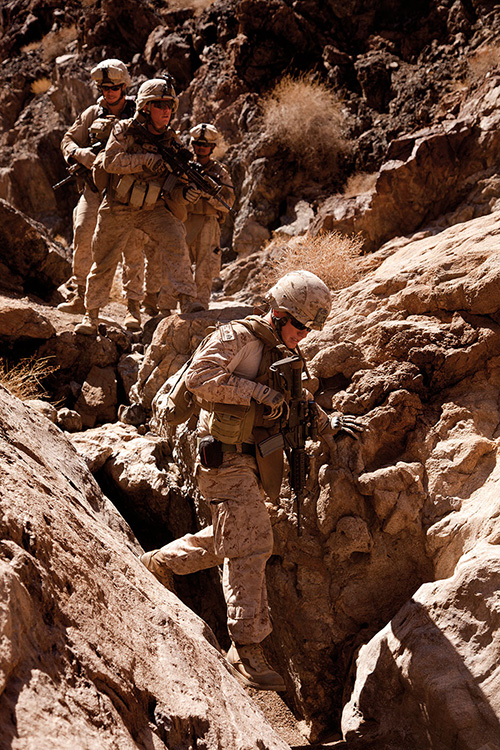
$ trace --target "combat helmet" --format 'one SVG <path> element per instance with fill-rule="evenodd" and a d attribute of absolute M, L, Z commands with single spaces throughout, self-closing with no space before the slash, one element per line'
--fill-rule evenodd
<path fill-rule="evenodd" d="M 102 61 L 91 70 L 91 76 L 94 82 L 99 86 L 103 84 L 110 85 L 116 85 L 121 84 L 127 87 L 131 84 L 131 79 L 125 64 L 121 60 L 110 58 Z"/>
<path fill-rule="evenodd" d="M 172 105 L 172 113 L 176 113 L 179 103 L 172 82 L 167 78 L 156 78 L 148 80 L 141 84 L 136 99 L 136 114 L 145 109 L 150 102 L 162 100 L 165 101 L 171 101 Z"/>
<path fill-rule="evenodd" d="M 192 127 L 189 132 L 191 145 L 195 142 L 216 147 L 219 137 L 219 133 L 216 127 L 208 123 L 201 123 Z"/>
<path fill-rule="evenodd" d="M 287 312 L 303 325 L 316 330 L 322 330 L 331 308 L 332 301 L 329 289 L 323 281 L 316 275 L 305 270 L 296 270 L 288 273 L 280 279 L 268 292 L 265 298 L 272 309 Z"/>

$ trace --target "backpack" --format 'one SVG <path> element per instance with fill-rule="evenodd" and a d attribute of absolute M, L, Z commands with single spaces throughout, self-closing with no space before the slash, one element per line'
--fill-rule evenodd
<path fill-rule="evenodd" d="M 194 395 L 187 388 L 185 378 L 188 369 L 196 352 L 216 329 L 211 327 L 210 332 L 180 369 L 170 376 L 158 390 L 151 403 L 152 415 L 150 426 L 157 434 L 161 435 L 163 430 L 167 426 L 175 427 L 189 420 L 194 414 L 198 414 L 203 403 L 198 401 Z M 264 341 L 267 346 L 275 347 L 277 343 L 275 338 L 257 316 L 249 316 L 243 320 L 237 320 Z"/>
<path fill-rule="evenodd" d="M 151 402 L 152 416 L 150 425 L 157 434 L 161 434 L 165 425 L 174 427 L 186 422 L 191 416 L 199 411 L 199 406 L 193 394 L 187 389 L 185 377 L 194 355 L 191 356 L 178 371 L 171 375 L 159 389 Z"/>

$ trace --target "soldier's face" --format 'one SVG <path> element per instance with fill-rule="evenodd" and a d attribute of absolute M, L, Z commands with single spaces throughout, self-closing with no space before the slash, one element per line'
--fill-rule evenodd
<path fill-rule="evenodd" d="M 163 131 L 168 125 L 172 115 L 172 109 L 170 104 L 166 101 L 162 100 L 157 102 L 151 102 L 150 113 L 151 121 L 154 127 L 158 131 Z"/>
<path fill-rule="evenodd" d="M 122 85 L 111 85 L 103 84 L 101 87 L 101 91 L 104 98 L 108 105 L 112 106 L 120 100 L 122 96 Z"/>
<path fill-rule="evenodd" d="M 286 322 L 281 329 L 281 337 L 284 343 L 289 349 L 294 350 L 297 346 L 308 334 L 310 332 L 308 328 L 297 328 L 293 323 L 293 318 L 281 311 L 274 311 L 275 316 L 279 318 L 286 317 L 287 318 Z"/>

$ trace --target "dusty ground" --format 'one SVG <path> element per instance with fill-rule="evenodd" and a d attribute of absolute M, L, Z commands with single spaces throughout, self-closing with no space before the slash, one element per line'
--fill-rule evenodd
<path fill-rule="evenodd" d="M 249 688 L 245 688 L 247 693 L 258 705 L 268 721 L 285 742 L 289 744 L 292 750 L 325 750 L 328 748 L 335 748 L 335 750 L 341 750 L 346 746 L 339 735 L 335 737 L 331 737 L 328 743 L 324 744 L 309 744 L 304 736 L 299 730 L 299 722 L 295 717 L 281 697 L 279 693 L 269 691 L 259 691 Z"/>

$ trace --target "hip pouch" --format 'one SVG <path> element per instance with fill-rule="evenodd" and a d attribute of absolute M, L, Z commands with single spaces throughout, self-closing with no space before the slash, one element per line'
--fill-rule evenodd
<path fill-rule="evenodd" d="M 223 453 L 220 441 L 216 439 L 213 436 L 209 435 L 198 440 L 198 454 L 201 465 L 205 468 L 216 468 L 220 467 L 223 461 Z"/>

